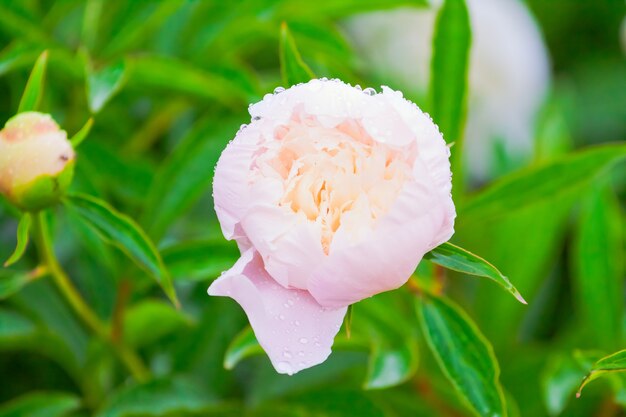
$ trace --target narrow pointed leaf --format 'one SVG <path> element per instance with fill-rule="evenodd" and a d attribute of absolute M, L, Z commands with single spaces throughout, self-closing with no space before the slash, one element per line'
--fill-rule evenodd
<path fill-rule="evenodd" d="M 0 417 L 16 417 L 20 416 L 41 417 L 62 417 L 67 415 L 80 407 L 80 400 L 75 394 L 59 392 L 39 392 L 24 395 L 8 402 L 0 406 Z"/>
<path fill-rule="evenodd" d="M 87 95 L 89 107 L 92 113 L 98 113 L 106 104 L 110 100 L 119 92 L 124 85 L 127 79 L 127 75 L 126 64 L 124 60 L 120 60 L 99 70 L 92 70 L 91 64 L 87 64 L 86 69 Z"/>
<path fill-rule="evenodd" d="M 250 326 L 248 326 L 235 337 L 227 349 L 224 358 L 224 367 L 229 370 L 234 368 L 238 363 L 247 358 L 253 356 L 264 353 L 263 350 L 259 344 Z"/>
<path fill-rule="evenodd" d="M 89 118 L 87 122 L 85 124 L 70 140 L 71 143 L 74 148 L 76 148 L 85 140 L 89 133 L 93 125 L 93 118 Z"/>
<path fill-rule="evenodd" d="M 154 277 L 174 304 L 178 306 L 178 302 L 170 275 L 164 266 L 161 256 L 152 242 L 142 229 L 129 217 L 119 212 L 102 200 L 87 195 L 73 194 L 66 199 L 67 204 L 77 212 L 106 242 L 117 247 L 138 265 L 143 268 Z"/>
<path fill-rule="evenodd" d="M 21 216 L 18 226 L 17 233 L 17 243 L 16 248 L 14 252 L 4 264 L 5 268 L 12 265 L 21 259 L 28 245 L 29 239 L 29 233 L 32 222 L 32 217 L 30 213 L 26 213 Z"/>
<path fill-rule="evenodd" d="M 399 292 L 388 292 L 360 302 L 355 312 L 354 333 L 356 340 L 360 336 L 370 343 L 370 351 L 366 375 L 363 387 L 368 390 L 389 388 L 405 382 L 414 375 L 418 367 L 419 357 L 417 342 L 417 332 L 413 323 L 414 318 L 412 305 L 413 299 L 405 293 Z M 394 306 L 394 314 L 390 315 L 390 306 Z M 405 311 L 408 314 L 397 314 Z"/>
<path fill-rule="evenodd" d="M 483 277 L 487 278 L 495 282 L 514 296 L 519 301 L 524 304 L 528 304 L 519 292 L 513 285 L 508 278 L 501 273 L 496 267 L 480 257 L 460 247 L 450 243 L 444 243 L 431 251 L 425 255 L 425 259 L 449 269 L 471 275 Z"/>
<path fill-rule="evenodd" d="M 417 311 L 426 340 L 442 370 L 460 395 L 466 402 L 474 413 L 479 416 L 506 416 L 503 393 L 499 380 L 499 367 L 491 346 L 467 314 L 451 302 L 442 298 L 424 294 L 417 302 Z"/>
<path fill-rule="evenodd" d="M 93 415 L 97 417 L 119 417 L 142 416 L 147 417 L 195 415 L 209 415 L 210 407 L 216 403 L 214 397 L 205 390 L 201 389 L 198 382 L 182 377 L 153 380 L 143 384 L 123 385 L 119 389 L 108 395 L 105 402 L 98 412 Z"/>
<path fill-rule="evenodd" d="M 20 291 L 26 285 L 33 280 L 36 275 L 31 272 L 22 272 L 8 271 L 0 271 L 0 300 L 6 299 Z"/>
<path fill-rule="evenodd" d="M 574 283 L 577 297 L 575 305 L 581 314 L 584 325 L 580 330 L 588 337 L 593 339 L 597 346 L 611 351 L 620 347 L 622 336 L 622 319 L 624 310 L 623 289 L 623 261 L 622 220 L 619 205 L 609 187 L 598 184 L 593 186 L 589 194 L 582 203 L 573 246 L 572 264 Z"/>
<path fill-rule="evenodd" d="M 315 77 L 314 73 L 302 59 L 295 43 L 295 41 L 286 23 L 284 21 L 281 26 L 279 49 L 281 69 L 282 78 L 286 88 L 299 83 L 307 82 Z"/>
<path fill-rule="evenodd" d="M 590 382 L 598 378 L 614 372 L 626 372 L 626 349 L 625 349 L 605 357 L 595 362 L 590 371 L 581 384 L 576 397 L 580 397 L 582 389 Z"/>
<path fill-rule="evenodd" d="M 40 55 L 35 64 L 29 78 L 20 102 L 18 110 L 18 113 L 37 110 L 43 94 L 44 83 L 48 57 L 48 51 L 46 50 Z"/>
<path fill-rule="evenodd" d="M 222 239 L 218 242 L 209 240 L 207 241 L 190 241 L 181 243 L 166 247 L 162 251 L 162 255 L 165 263 L 172 276 L 175 280 L 196 281 L 206 281 L 217 277 L 224 271 L 230 268 L 236 262 L 240 255 L 238 248 L 233 242 L 226 242 Z"/>
<path fill-rule="evenodd" d="M 558 198 L 583 189 L 595 178 L 615 164 L 626 159 L 626 144 L 613 144 L 590 147 L 584 150 L 570 154 L 548 163 L 544 163 L 527 168 L 505 177 L 472 198 L 460 210 L 466 222 L 506 215 L 542 201 L 550 200 L 554 201 Z"/>
<path fill-rule="evenodd" d="M 471 41 L 471 30 L 468 10 L 464 0 L 445 0 L 437 16 L 433 42 L 433 53 L 431 62 L 430 96 L 431 100 L 429 112 L 439 127 L 446 142 L 455 144 L 452 149 L 453 179 L 453 193 L 461 192 L 462 180 L 461 159 L 463 151 L 462 138 L 466 109 L 469 57 Z"/>

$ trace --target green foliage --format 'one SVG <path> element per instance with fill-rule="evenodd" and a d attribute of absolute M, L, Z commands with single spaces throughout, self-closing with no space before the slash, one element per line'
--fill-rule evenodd
<path fill-rule="evenodd" d="M 117 247 L 121 250 L 130 258 L 153 276 L 173 303 L 178 306 L 178 300 L 169 273 L 166 269 L 159 253 L 154 245 L 143 231 L 131 218 L 120 213 L 105 202 L 96 198 L 84 195 L 75 194 L 68 197 L 66 201 L 69 207 L 76 210 L 79 215 L 108 243 Z"/>
<path fill-rule="evenodd" d="M 471 145 L 463 140 L 466 111 L 472 112 L 471 59 L 486 59 L 473 50 L 481 29 L 472 26 L 472 2 L 446 0 L 437 8 L 424 0 L 346 0 L 142 1 L 68 0 L 55 2 L 10 0 L 0 3 L 0 112 L 4 122 L 23 110 L 49 112 L 68 133 L 77 152 L 76 165 L 59 182 L 45 176 L 35 194 L 71 185 L 70 197 L 44 213 L 25 214 L 0 196 L 0 257 L 10 268 L 0 270 L 0 371 L 9 383 L 0 383 L 0 416 L 103 417 L 173 416 L 325 417 L 366 416 L 581 416 L 617 414 L 626 406 L 623 351 L 624 335 L 624 205 L 625 187 L 624 64 L 616 33 L 623 15 L 623 4 L 580 7 L 559 2 L 528 1 L 553 55 L 554 81 L 534 126 L 534 156 L 532 162 L 506 163 L 502 175 L 471 183 L 461 157 Z M 206 297 L 206 287 L 241 256 L 237 244 L 224 240 L 214 211 L 211 188 L 217 158 L 242 123 L 250 122 L 245 107 L 280 85 L 286 87 L 320 76 L 376 87 L 378 74 L 363 65 L 361 50 L 352 43 L 344 21 L 360 13 L 409 7 L 436 15 L 429 91 L 422 91 L 426 108 L 451 146 L 455 202 L 458 214 L 454 239 L 428 253 L 407 286 L 354 304 L 326 362 L 290 377 L 275 373 L 238 305 L 229 299 Z M 382 67 L 411 53 L 405 44 L 391 55 L 378 51 Z M 410 96 L 412 89 L 393 77 L 388 84 Z M 32 195 L 33 210 L 43 207 L 38 195 Z M 385 36 L 375 23 L 363 29 Z M 574 398 L 584 378 L 584 396 Z M 163 299 L 162 291 L 175 303 L 178 309 Z M 487 279 L 458 279 L 461 275 Z M 405 19 L 409 10 L 396 11 Z"/>
<path fill-rule="evenodd" d="M 18 108 L 18 113 L 38 110 L 43 94 L 45 76 L 48 59 L 48 51 L 44 51 L 37 60 L 28 80 Z"/>
<path fill-rule="evenodd" d="M 460 394 L 464 398 L 475 413 L 481 416 L 506 416 L 503 393 L 499 380 L 499 368 L 492 347 L 469 317 L 461 309 L 450 302 L 441 298 L 428 295 L 423 295 L 417 303 L 417 308 L 424 334 L 429 345 L 441 368 Z"/>
<path fill-rule="evenodd" d="M 622 350 L 600 359 L 593 364 L 589 372 L 585 377 L 582 382 L 577 393 L 577 397 L 579 397 L 583 388 L 589 383 L 598 378 L 609 374 L 626 371 L 626 350 Z"/>
<path fill-rule="evenodd" d="M 4 267 L 10 266 L 20 260 L 24 253 L 27 247 L 29 239 L 29 233 L 32 222 L 32 218 L 30 213 L 26 213 L 21 216 L 18 227 L 17 232 L 17 244 L 15 250 L 8 260 L 4 263 Z"/>
<path fill-rule="evenodd" d="M 506 276 L 503 275 L 498 269 L 488 262 L 474 254 L 464 249 L 450 243 L 444 243 L 426 254 L 425 258 L 436 264 L 452 270 L 476 276 L 485 277 L 492 280 L 509 292 L 520 302 L 527 304 L 519 292 L 513 285 Z"/>
<path fill-rule="evenodd" d="M 62 417 L 79 408 L 80 401 L 79 398 L 72 394 L 57 392 L 49 392 L 45 393 L 36 393 L 27 395 L 16 399 L 7 404 L 3 405 L 0 409 L 0 417 L 20 417 L 24 416 L 35 417 Z"/>
<path fill-rule="evenodd" d="M 281 24 L 280 43 L 280 58 L 282 79 L 285 86 L 288 87 L 300 83 L 304 83 L 316 77 L 307 64 L 303 61 L 297 48 L 293 37 L 286 23 Z"/>
<path fill-rule="evenodd" d="M 433 39 L 433 50 L 431 62 L 430 97 L 430 114 L 437 123 L 441 132 L 448 143 L 454 143 L 452 161 L 454 174 L 453 181 L 453 191 L 455 195 L 459 195 L 463 186 L 463 174 L 460 160 L 463 150 L 463 130 L 467 101 L 469 57 L 471 42 L 471 31 L 469 14 L 464 0 L 445 0 L 438 14 Z"/>
<path fill-rule="evenodd" d="M 583 203 L 577 227 L 577 234 L 574 244 L 572 261 L 580 311 L 589 331 L 588 336 L 594 340 L 597 346 L 609 350 L 617 348 L 622 344 L 622 318 L 624 313 L 623 282 L 624 275 L 623 262 L 622 218 L 618 204 L 609 188 L 595 185 Z"/>

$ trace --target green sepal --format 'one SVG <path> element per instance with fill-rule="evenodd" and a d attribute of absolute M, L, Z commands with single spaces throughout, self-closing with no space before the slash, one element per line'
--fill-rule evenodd
<path fill-rule="evenodd" d="M 21 185 L 14 187 L 11 193 L 6 197 L 16 206 L 25 211 L 34 212 L 56 205 L 65 194 L 69 187 L 72 181 L 74 173 L 75 161 L 68 162 L 64 169 L 59 173 L 55 175 L 43 175 L 26 184 Z"/>

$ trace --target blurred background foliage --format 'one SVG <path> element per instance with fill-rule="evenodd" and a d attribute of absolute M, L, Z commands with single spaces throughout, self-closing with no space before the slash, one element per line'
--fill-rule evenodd
<path fill-rule="evenodd" d="M 138 351 L 154 376 L 146 383 L 131 378 L 107 345 L 87 331 L 49 281 L 24 275 L 38 265 L 34 247 L 19 264 L 0 272 L 0 416 L 355 416 L 463 416 L 472 414 L 440 370 L 423 336 L 408 288 L 377 296 L 354 306 L 350 339 L 342 332 L 327 363 L 290 377 L 278 375 L 255 344 L 242 311 L 231 299 L 207 297 L 207 284 L 237 260 L 237 248 L 223 239 L 212 207 L 211 188 L 213 168 L 220 153 L 242 123 L 248 123 L 247 106 L 282 84 L 279 57 L 280 23 L 286 22 L 303 60 L 315 74 L 375 88 L 380 79 L 363 60 L 345 32 L 346 19 L 363 12 L 400 7 L 430 8 L 425 1 L 377 0 L 241 0 L 88 1 L 1 0 L 0 11 L 0 120 L 14 116 L 31 68 L 43 49 L 50 52 L 42 110 L 50 113 L 71 136 L 93 115 L 95 125 L 80 150 L 73 190 L 99 197 L 138 221 L 156 244 L 173 279 L 183 308 L 175 310 L 150 277 L 100 241 L 75 210 L 54 210 L 53 230 L 56 253 L 86 301 L 116 336 Z M 521 167 L 504 165 L 500 174 L 478 182 L 466 179 L 467 192 L 459 197 L 456 242 L 489 260 L 508 276 L 530 304 L 525 307 L 491 283 L 436 269 L 425 260 L 416 273 L 416 281 L 457 301 L 494 347 L 509 416 L 617 416 L 626 404 L 626 382 L 618 373 L 589 385 L 579 400 L 573 397 L 581 381 L 597 359 L 624 347 L 624 232 L 626 108 L 626 61 L 619 34 L 626 9 L 623 0 L 527 1 L 527 5 L 536 18 L 550 53 L 553 81 L 534 127 L 534 156 Z M 18 213 L 3 201 L 0 205 L 0 256 L 7 258 L 14 248 Z M 421 303 L 422 328 L 428 307 L 439 301 Z M 384 80 L 393 88 L 411 91 L 411 86 Z M 611 148 L 589 148 L 607 142 L 622 142 Z M 416 95 L 414 99 L 428 110 L 429 104 Z"/>

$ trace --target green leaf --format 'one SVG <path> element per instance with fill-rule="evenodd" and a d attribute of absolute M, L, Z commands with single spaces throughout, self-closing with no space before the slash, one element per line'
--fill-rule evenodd
<path fill-rule="evenodd" d="M 364 389 L 383 389 L 395 386 L 409 379 L 415 372 L 417 368 L 417 357 L 416 353 L 418 349 L 417 342 L 413 339 L 409 339 L 411 343 L 403 343 L 396 346 L 389 346 L 379 343 L 375 343 L 369 359 L 367 375 L 364 385 Z"/>
<path fill-rule="evenodd" d="M 140 385 L 126 386 L 109 396 L 103 407 L 95 416 L 100 417 L 110 417 L 151 416 L 182 415 L 186 412 L 200 412 L 214 403 L 213 399 L 205 392 L 199 389 L 198 385 L 187 379 L 178 378 L 171 380 L 156 380 Z"/>
<path fill-rule="evenodd" d="M 116 36 L 109 40 L 103 53 L 105 56 L 118 55 L 128 51 L 140 45 L 158 30 L 163 28 L 166 21 L 169 18 L 180 8 L 182 3 L 178 0 L 163 0 L 156 3 L 156 7 L 147 14 L 142 12 L 134 19 L 129 20 L 126 25 L 116 32 Z M 150 3 L 146 3 L 149 7 Z"/>
<path fill-rule="evenodd" d="M 463 129 L 466 110 L 469 58 L 471 39 L 471 32 L 469 14 L 464 0 L 445 0 L 437 16 L 433 42 L 433 53 L 431 61 L 430 98 L 430 114 L 439 127 L 447 143 L 455 142 L 452 149 L 453 181 L 453 194 L 462 192 L 463 177 L 461 167 L 461 160 L 463 152 Z"/>
<path fill-rule="evenodd" d="M 233 340 L 227 349 L 224 358 L 224 367 L 229 370 L 233 369 L 238 363 L 247 358 L 253 356 L 258 355 L 263 353 L 263 349 L 259 344 L 250 326 L 248 326 L 241 331 Z"/>
<path fill-rule="evenodd" d="M 127 68 L 125 60 L 119 60 L 112 64 L 98 70 L 93 70 L 89 62 L 86 66 L 86 83 L 87 97 L 90 110 L 94 114 L 99 112 L 106 104 L 110 100 L 121 90 L 127 80 Z"/>
<path fill-rule="evenodd" d="M 590 147 L 582 151 L 567 155 L 554 161 L 527 168 L 505 177 L 472 198 L 460 210 L 466 222 L 502 216 L 548 199 L 553 200 L 572 192 L 581 191 L 591 181 L 611 166 L 626 158 L 626 144 L 606 145 Z"/>
<path fill-rule="evenodd" d="M 75 395 L 70 393 L 56 392 L 38 392 L 24 395 L 8 402 L 0 406 L 0 417 L 62 417 L 79 408 L 80 404 L 80 399 Z"/>
<path fill-rule="evenodd" d="M 229 140 L 235 136 L 240 121 L 232 119 L 221 120 L 207 119 L 198 124 L 181 142 L 162 165 L 155 177 L 145 203 L 146 209 L 142 221 L 149 233 L 158 240 L 162 236 L 173 221 L 183 214 L 209 189 L 212 182 L 215 164 Z"/>
<path fill-rule="evenodd" d="M 18 292 L 25 286 L 36 278 L 37 278 L 45 274 L 45 271 L 39 269 L 39 268 L 30 272 L 0 271 L 0 300 L 6 299 Z"/>
<path fill-rule="evenodd" d="M 126 311 L 124 325 L 124 340 L 132 346 L 141 347 L 152 344 L 163 337 L 183 327 L 188 327 L 191 323 L 190 318 L 180 311 L 173 308 L 169 304 L 154 300 L 145 300 L 132 306 Z"/>
<path fill-rule="evenodd" d="M 86 138 L 91 130 L 91 129 L 93 125 L 93 118 L 89 118 L 87 122 L 85 124 L 70 140 L 71 143 L 74 148 L 77 148 Z"/>
<path fill-rule="evenodd" d="M 43 51 L 35 63 L 35 64 L 29 78 L 20 102 L 18 110 L 18 113 L 37 110 L 43 94 L 45 75 L 48 58 L 48 51 Z"/>
<path fill-rule="evenodd" d="M 594 363 L 591 370 L 583 380 L 576 395 L 578 397 L 580 397 L 582 389 L 590 382 L 598 378 L 614 372 L 622 372 L 626 371 L 626 350 L 622 350 L 603 358 Z"/>
<path fill-rule="evenodd" d="M 29 239 L 29 232 L 32 222 L 32 217 L 30 213 L 26 213 L 21 216 L 18 226 L 17 233 L 17 244 L 14 252 L 4 264 L 4 268 L 12 265 L 21 259 L 28 245 Z"/>
<path fill-rule="evenodd" d="M 467 314 L 449 300 L 424 294 L 417 303 L 417 311 L 426 340 L 442 370 L 461 396 L 478 416 L 506 416 L 503 393 L 499 381 L 499 368 L 492 347 Z"/>
<path fill-rule="evenodd" d="M 566 407 L 568 403 L 574 396 L 581 381 L 590 370 L 590 366 L 586 368 L 578 361 L 569 355 L 559 355 L 550 359 L 541 379 L 544 402 L 550 415 L 556 416 L 562 413 Z"/>
<path fill-rule="evenodd" d="M 6 309 L 0 307 L 0 341 L 31 335 L 35 332 L 36 328 L 34 324 L 29 319 L 14 311 Z"/>
<path fill-rule="evenodd" d="M 431 3 L 427 0 L 320 0 L 313 2 L 294 2 L 290 1 L 280 2 L 277 13 L 282 19 L 291 19 L 296 20 L 295 17 L 302 16 L 309 19 L 313 16 L 318 17 L 322 17 L 326 19 L 333 18 L 345 17 L 359 13 L 364 12 L 389 9 L 401 7 L 424 7 Z"/>
<path fill-rule="evenodd" d="M 283 82 L 286 88 L 297 84 L 306 82 L 316 77 L 312 71 L 302 59 L 295 43 L 295 41 L 286 23 L 284 21 L 281 26 L 279 48 L 281 72 Z"/>
<path fill-rule="evenodd" d="M 528 304 L 527 303 L 516 288 L 512 284 L 507 277 L 502 274 L 497 268 L 485 260 L 470 252 L 458 246 L 448 243 L 444 243 L 426 254 L 424 258 L 444 267 L 449 269 L 467 274 L 488 278 L 495 282 L 514 296 L 519 301 L 524 304 Z"/>
<path fill-rule="evenodd" d="M 45 43 L 49 41 L 49 37 L 43 29 L 41 23 L 32 21 L 13 11 L 10 6 L 6 5 L 6 2 L 0 2 L 0 31 L 6 33 L 10 38 L 19 39 L 25 39 L 39 43 Z"/>
<path fill-rule="evenodd" d="M 152 242 L 141 228 L 129 217 L 120 213 L 103 201 L 86 195 L 72 194 L 66 200 L 67 204 L 78 212 L 85 221 L 95 229 L 104 240 L 120 249 L 131 259 L 153 276 L 173 303 L 178 306 L 178 302 L 171 278 L 163 263 L 161 256 Z"/>
<path fill-rule="evenodd" d="M 419 360 L 416 330 L 414 332 L 412 298 L 408 294 L 399 292 L 391 292 L 381 294 L 361 302 L 355 307 L 353 324 L 355 336 L 361 336 L 370 343 L 370 352 L 365 380 L 363 385 L 365 389 L 382 389 L 396 386 L 410 379 L 416 372 Z M 410 314 L 410 319 L 406 317 Z"/>
<path fill-rule="evenodd" d="M 224 242 L 223 239 L 219 242 L 213 241 L 189 241 L 167 247 L 162 251 L 162 256 L 167 267 L 174 279 L 203 281 L 215 278 L 228 269 L 236 262 L 240 255 L 238 248 L 234 242 Z"/>
<path fill-rule="evenodd" d="M 8 73 L 18 68 L 27 67 L 34 63 L 41 52 L 41 48 L 27 43 L 17 42 L 13 42 L 10 46 L 3 50 L 0 56 L 0 76 Z"/>
<path fill-rule="evenodd" d="M 594 341 L 594 345 L 610 351 L 619 347 L 622 339 L 622 319 L 624 311 L 623 288 L 623 254 L 622 221 L 619 204 L 608 187 L 595 184 L 583 202 L 579 217 L 573 246 L 572 265 L 576 295 L 576 305 L 582 314 L 588 337 Z"/>
<path fill-rule="evenodd" d="M 215 100 L 225 105 L 237 108 L 248 101 L 248 91 L 240 84 L 233 81 L 233 77 L 228 77 L 215 73 L 209 72 L 177 59 L 153 55 L 142 56 L 128 58 L 128 83 L 133 86 L 147 89 L 151 92 L 166 91 L 195 97 L 206 100 Z"/>

